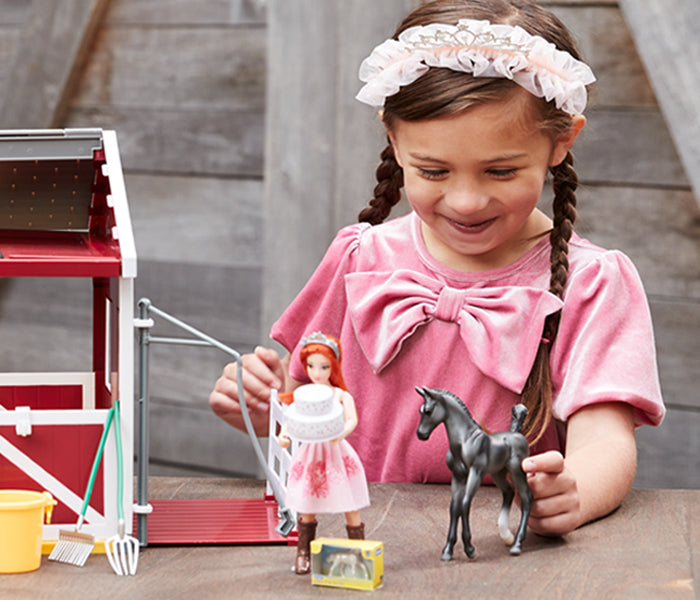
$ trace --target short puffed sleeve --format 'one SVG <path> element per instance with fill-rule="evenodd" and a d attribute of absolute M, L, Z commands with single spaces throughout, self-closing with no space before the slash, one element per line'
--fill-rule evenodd
<path fill-rule="evenodd" d="M 324 257 L 304 287 L 271 329 L 271 337 L 280 343 L 291 352 L 295 349 L 303 336 L 316 331 L 339 337 L 347 310 L 344 276 L 353 270 L 360 238 L 370 225 L 363 223 L 349 226 L 340 230 L 329 247 Z M 305 377 L 299 361 L 292 359 L 292 377 L 299 379 Z"/>
<path fill-rule="evenodd" d="M 665 412 L 661 396 L 651 316 L 646 296 L 639 276 L 631 260 L 619 251 L 606 251 L 572 274 L 567 285 L 559 330 L 552 350 L 553 408 L 554 416 L 563 421 L 582 407 L 599 402 L 618 401 L 634 406 L 636 425 L 648 424 L 659 425 Z"/>

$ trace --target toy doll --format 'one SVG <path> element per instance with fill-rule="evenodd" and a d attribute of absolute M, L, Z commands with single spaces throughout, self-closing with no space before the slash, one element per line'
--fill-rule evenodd
<path fill-rule="evenodd" d="M 302 442 L 293 457 L 287 484 L 286 504 L 298 513 L 298 545 L 294 570 L 298 574 L 307 574 L 310 570 L 310 543 L 315 537 L 317 522 L 314 516 L 318 513 L 345 513 L 348 539 L 364 539 L 364 525 L 361 521 L 359 509 L 369 505 L 369 497 L 364 468 L 354 449 L 344 438 L 354 430 L 357 424 L 357 415 L 353 398 L 348 392 L 341 371 L 341 346 L 336 338 L 318 332 L 302 339 L 300 359 L 311 383 L 295 389 L 293 402 L 287 411 L 286 420 L 278 437 L 280 445 L 286 448 L 290 443 L 290 436 Z"/>

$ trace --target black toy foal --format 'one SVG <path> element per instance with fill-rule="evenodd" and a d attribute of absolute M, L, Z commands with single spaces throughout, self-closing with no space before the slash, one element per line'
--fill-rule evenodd
<path fill-rule="evenodd" d="M 490 474 L 494 482 L 502 490 L 503 502 L 498 521 L 499 534 L 506 544 L 511 545 L 510 554 L 520 555 L 532 503 L 532 495 L 520 462 L 529 455 L 528 441 L 520 432 L 528 410 L 522 403 L 513 407 L 510 431 L 497 433 L 489 435 L 475 422 L 466 406 L 457 396 L 446 390 L 416 387 L 416 391 L 423 397 L 424 401 L 420 409 L 421 416 L 416 436 L 421 440 L 427 440 L 433 431 L 440 423 L 444 423 L 449 443 L 446 462 L 453 474 L 451 488 L 450 521 L 447 540 L 441 556 L 441 560 L 451 560 L 457 537 L 458 521 L 461 515 L 463 525 L 462 536 L 465 552 L 469 558 L 474 558 L 477 552 L 471 542 L 471 534 L 469 526 L 469 513 L 472 500 L 485 474 Z M 521 498 L 521 519 L 515 538 L 509 528 L 509 513 L 514 495 L 513 487 L 507 478 L 509 473 Z"/>

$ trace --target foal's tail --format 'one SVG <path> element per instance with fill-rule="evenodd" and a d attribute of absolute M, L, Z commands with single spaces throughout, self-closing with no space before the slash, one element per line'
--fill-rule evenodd
<path fill-rule="evenodd" d="M 512 408 L 512 418 L 510 428 L 510 432 L 517 433 L 521 433 L 523 424 L 526 417 L 528 413 L 528 411 L 525 405 L 521 403 L 519 403 Z"/>

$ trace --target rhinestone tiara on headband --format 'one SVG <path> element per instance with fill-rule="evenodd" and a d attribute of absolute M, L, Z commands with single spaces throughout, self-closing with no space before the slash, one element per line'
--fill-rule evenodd
<path fill-rule="evenodd" d="M 335 341 L 329 338 L 319 331 L 320 332 L 315 332 L 306 337 L 302 338 L 301 343 L 302 348 L 303 348 L 311 344 L 320 344 L 326 346 L 332 350 L 337 360 L 340 360 L 340 353 L 338 345 Z"/>
<path fill-rule="evenodd" d="M 376 47 L 360 66 L 359 77 L 365 84 L 355 98 L 362 102 L 374 106 L 383 106 L 385 98 L 398 92 L 400 88 L 414 82 L 432 67 L 440 67 L 472 74 L 476 77 L 491 77 L 511 79 L 534 95 L 549 101 L 554 100 L 558 108 L 572 115 L 581 114 L 585 108 L 587 100 L 586 85 L 596 80 L 590 67 L 541 37 L 531 35 L 519 26 L 493 24 L 485 20 L 461 19 L 457 25 L 433 24 L 409 28 L 402 32 L 397 40 L 389 39 Z"/>

